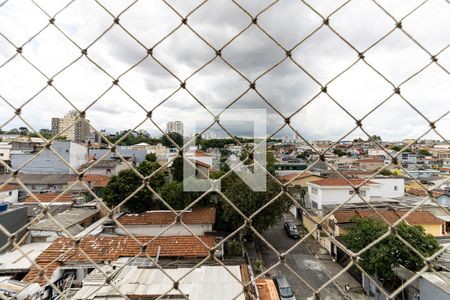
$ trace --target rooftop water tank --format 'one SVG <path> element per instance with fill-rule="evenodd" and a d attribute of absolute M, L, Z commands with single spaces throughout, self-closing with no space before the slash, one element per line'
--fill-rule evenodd
<path fill-rule="evenodd" d="M 6 211 L 8 208 L 8 203 L 6 202 L 0 202 L 0 212 Z"/>

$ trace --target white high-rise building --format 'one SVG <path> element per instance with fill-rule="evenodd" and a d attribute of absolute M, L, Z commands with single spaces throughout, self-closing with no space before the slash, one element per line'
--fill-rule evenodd
<path fill-rule="evenodd" d="M 78 119 L 79 115 L 78 111 L 72 110 L 67 113 L 63 118 L 52 118 L 52 135 L 60 134 L 65 137 L 69 140 L 79 142 L 85 142 L 91 138 L 90 126 L 89 125 L 89 120 L 83 119 Z"/>
<path fill-rule="evenodd" d="M 202 139 L 206 140 L 217 139 L 217 135 L 213 132 L 204 132 L 206 133 L 202 134 Z"/>
<path fill-rule="evenodd" d="M 174 132 L 179 134 L 183 136 L 184 132 L 184 126 L 182 122 L 180 121 L 175 121 L 171 122 L 168 122 L 166 128 L 166 133 L 172 133 Z"/>

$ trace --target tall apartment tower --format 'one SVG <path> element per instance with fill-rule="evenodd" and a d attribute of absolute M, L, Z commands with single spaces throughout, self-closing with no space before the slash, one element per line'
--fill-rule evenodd
<path fill-rule="evenodd" d="M 90 126 L 89 125 L 89 120 L 83 119 L 77 120 L 79 113 L 74 110 L 69 112 L 62 118 L 52 118 L 52 122 L 51 126 L 53 135 L 60 134 L 70 140 L 78 142 L 85 142 L 91 138 Z"/>
<path fill-rule="evenodd" d="M 184 132 L 184 126 L 182 122 L 180 121 L 175 121 L 171 122 L 168 122 L 166 128 L 166 133 L 172 133 L 174 132 L 179 134 L 183 136 Z"/>

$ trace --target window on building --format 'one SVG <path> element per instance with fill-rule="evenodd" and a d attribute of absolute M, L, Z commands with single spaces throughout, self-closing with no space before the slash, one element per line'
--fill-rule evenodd
<path fill-rule="evenodd" d="M 316 209 L 318 209 L 318 203 L 314 201 L 311 201 L 312 207 Z"/>
<path fill-rule="evenodd" d="M 360 194 L 362 197 L 366 196 L 366 192 L 367 191 L 363 190 L 361 192 L 360 190 Z"/>
<path fill-rule="evenodd" d="M 394 186 L 394 191 L 397 191 L 398 190 L 398 186 Z"/>
<path fill-rule="evenodd" d="M 12 191 L 9 191 L 8 195 L 9 193 L 9 196 L 12 196 Z"/>
<path fill-rule="evenodd" d="M 313 187 L 311 189 L 311 193 L 317 195 L 318 193 L 318 189 Z"/>
<path fill-rule="evenodd" d="M 353 195 L 354 194 L 354 190 L 349 190 L 349 195 Z"/>

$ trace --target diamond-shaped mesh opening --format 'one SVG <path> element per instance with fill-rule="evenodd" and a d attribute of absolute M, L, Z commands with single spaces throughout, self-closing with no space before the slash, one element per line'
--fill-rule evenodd
<path fill-rule="evenodd" d="M 432 299 L 418 282 L 442 281 L 448 285 L 448 256 L 450 169 L 448 86 L 448 1 L 341 1 L 332 3 L 307 1 L 114 1 L 5 1 L 0 6 L 0 274 L 0 298 L 91 299 L 107 298 L 196 299 L 264 299 L 268 290 L 300 298 L 360 299 L 370 296 L 393 298 L 414 295 Z M 265 191 L 254 191 L 251 186 L 257 173 L 264 175 Z M 280 288 L 286 278 L 291 289 Z M 260 147 L 266 148 L 260 161 Z"/>

